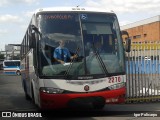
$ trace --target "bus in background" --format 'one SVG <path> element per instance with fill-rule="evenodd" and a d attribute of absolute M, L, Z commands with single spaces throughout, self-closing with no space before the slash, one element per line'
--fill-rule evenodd
<path fill-rule="evenodd" d="M 19 75 L 21 74 L 20 65 L 20 60 L 4 60 L 3 63 L 3 73 L 6 74 Z"/>
<path fill-rule="evenodd" d="M 78 7 L 74 8 L 67 7 L 56 7 L 54 8 L 45 8 L 37 10 L 33 15 L 33 16 L 21 44 L 21 63 L 22 71 L 21 75 L 23 88 L 25 93 L 26 99 L 32 99 L 36 105 L 38 105 L 40 109 L 53 109 L 69 107 L 73 107 L 79 104 L 83 105 L 88 104 L 92 104 L 93 108 L 99 109 L 103 108 L 107 104 L 114 103 L 116 104 L 125 102 L 126 86 L 125 57 L 125 53 L 122 38 L 122 34 L 125 33 L 120 31 L 119 25 L 116 14 L 112 12 L 107 12 L 103 10 L 91 8 L 82 8 Z M 61 41 L 65 41 L 65 46 L 68 50 L 63 53 L 65 60 L 64 64 L 59 63 L 54 54 L 59 51 L 59 58 L 61 53 L 58 47 Z M 129 52 L 130 44 L 126 44 L 126 51 Z M 72 59 L 71 60 L 66 53 L 70 54 L 69 56 L 78 56 Z M 101 50 L 96 46 L 101 46 Z"/>

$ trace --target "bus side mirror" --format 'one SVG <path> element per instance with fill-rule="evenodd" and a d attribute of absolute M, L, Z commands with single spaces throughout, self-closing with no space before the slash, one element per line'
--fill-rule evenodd
<path fill-rule="evenodd" d="M 30 25 L 31 30 L 35 31 L 34 32 L 39 34 L 41 38 L 42 36 L 42 34 L 35 25 Z"/>
<path fill-rule="evenodd" d="M 129 37 L 129 35 L 127 31 L 121 31 L 121 35 L 124 36 L 122 35 L 127 35 L 128 39 Z"/>
<path fill-rule="evenodd" d="M 29 38 L 30 36 L 29 43 L 29 48 L 35 48 L 36 46 L 36 38 L 35 31 L 34 33 L 30 33 Z"/>
<path fill-rule="evenodd" d="M 121 31 L 121 34 L 122 36 L 125 35 L 127 36 L 125 48 L 126 52 L 130 52 L 131 48 L 131 38 L 130 40 L 129 35 L 127 31 Z"/>

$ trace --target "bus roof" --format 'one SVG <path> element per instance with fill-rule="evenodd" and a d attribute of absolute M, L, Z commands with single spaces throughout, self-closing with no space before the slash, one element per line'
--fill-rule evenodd
<path fill-rule="evenodd" d="M 105 9 L 96 8 L 88 7 L 51 7 L 47 8 L 41 8 L 36 10 L 35 14 L 42 12 L 50 12 L 57 11 L 61 12 L 63 11 L 66 12 L 64 11 L 68 12 L 66 11 L 75 12 L 100 12 L 111 13 L 115 13 L 112 11 L 108 11 Z"/>

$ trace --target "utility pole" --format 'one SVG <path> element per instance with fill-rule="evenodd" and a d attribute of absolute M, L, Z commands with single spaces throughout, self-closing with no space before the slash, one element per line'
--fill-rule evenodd
<path fill-rule="evenodd" d="M 5 58 L 7 61 L 7 51 L 6 49 L 6 54 Z"/>

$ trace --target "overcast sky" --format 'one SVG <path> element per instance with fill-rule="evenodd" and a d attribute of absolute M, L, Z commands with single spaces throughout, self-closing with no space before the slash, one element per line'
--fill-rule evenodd
<path fill-rule="evenodd" d="M 38 8 L 48 7 L 63 6 L 75 6 L 79 5 L 82 7 L 86 7 L 84 6 L 91 7 L 103 8 L 105 9 L 114 11 L 116 13 L 119 20 L 121 26 L 141 20 L 155 16 L 160 15 L 160 0 L 0 0 L 0 50 L 4 50 L 5 43 L 6 44 L 20 44 L 22 40 L 30 20 L 33 12 L 35 10 Z"/>

